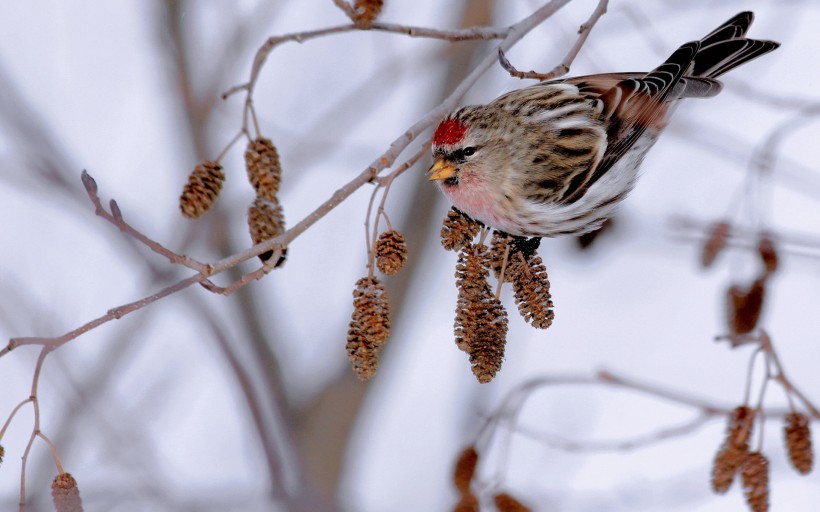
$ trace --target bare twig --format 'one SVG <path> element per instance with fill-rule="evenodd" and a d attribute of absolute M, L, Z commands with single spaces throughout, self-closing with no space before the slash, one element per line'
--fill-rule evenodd
<path fill-rule="evenodd" d="M 592 29 L 603 14 L 605 14 L 608 6 L 608 0 L 599 0 L 598 5 L 585 23 L 581 25 L 578 32 L 579 36 L 560 64 L 547 73 L 541 73 L 533 71 L 522 72 L 515 68 L 506 57 L 502 48 L 498 47 L 498 57 L 500 65 L 512 76 L 523 79 L 537 79 L 543 81 L 552 79 L 563 75 L 569 72 L 571 66 L 587 39 Z"/>
<path fill-rule="evenodd" d="M 378 22 L 374 22 L 367 27 L 371 31 L 379 31 L 400 34 L 412 37 L 428 38 L 452 41 L 486 40 L 507 38 L 512 28 L 473 27 L 453 30 L 440 30 L 423 27 L 419 27 Z M 252 66 L 250 79 L 246 83 L 235 86 L 224 92 L 222 96 L 226 98 L 240 91 L 246 91 L 251 95 L 260 72 L 272 50 L 285 42 L 294 42 L 301 43 L 305 41 L 330 35 L 360 30 L 356 24 L 344 24 L 315 30 L 305 31 L 270 37 L 258 50 Z M 553 0 L 548 6 L 557 3 L 564 4 L 568 1 Z M 550 16 L 551 12 L 542 19 Z"/>
<path fill-rule="evenodd" d="M 203 273 L 207 271 L 208 267 L 204 264 L 186 256 L 178 254 L 166 248 L 157 242 L 143 234 L 124 221 L 120 210 L 116 202 L 112 199 L 110 203 L 110 213 L 102 206 L 101 201 L 98 195 L 98 189 L 95 180 L 84 170 L 82 173 L 81 178 L 89 198 L 95 207 L 95 214 L 117 227 L 121 231 L 133 237 L 155 252 L 166 257 L 172 263 L 180 264 Z"/>

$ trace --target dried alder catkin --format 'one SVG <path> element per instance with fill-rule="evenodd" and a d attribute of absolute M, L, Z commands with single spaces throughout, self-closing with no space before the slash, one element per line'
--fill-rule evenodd
<path fill-rule="evenodd" d="M 729 310 L 728 318 L 731 331 L 735 334 L 746 334 L 752 331 L 757 325 L 761 314 L 765 296 L 765 278 L 762 277 L 755 280 L 747 290 L 737 285 L 733 285 L 727 292 L 727 298 Z"/>
<path fill-rule="evenodd" d="M 52 483 L 52 496 L 54 506 L 57 512 L 82 512 L 83 510 L 77 482 L 70 473 L 61 473 L 55 477 Z"/>
<path fill-rule="evenodd" d="M 496 507 L 499 512 L 530 512 L 531 509 L 520 502 L 508 493 L 501 493 L 494 496 L 494 502 Z"/>
<path fill-rule="evenodd" d="M 225 177 L 220 164 L 214 161 L 203 161 L 198 164 L 191 173 L 180 197 L 180 210 L 184 216 L 193 219 L 197 218 L 210 209 L 216 200 L 222 187 Z"/>
<path fill-rule="evenodd" d="M 766 512 L 769 508 L 769 471 L 767 458 L 761 452 L 751 452 L 745 460 L 741 469 L 741 476 L 747 503 L 752 512 Z"/>
<path fill-rule="evenodd" d="M 749 440 L 754 418 L 754 411 L 747 406 L 739 406 L 730 414 L 725 441 L 716 455 L 713 464 L 711 481 L 713 490 L 717 493 L 725 493 L 728 489 L 749 453 Z"/>
<path fill-rule="evenodd" d="M 487 247 L 480 244 L 468 246 L 460 252 L 456 270 L 458 294 L 454 327 L 457 347 L 469 354 L 472 370 L 479 382 L 486 383 L 492 380 L 501 366 L 503 360 L 507 329 L 507 312 L 493 292 L 487 280 L 490 256 Z"/>
<path fill-rule="evenodd" d="M 282 234 L 285 230 L 283 210 L 277 200 L 271 200 L 261 197 L 257 197 L 250 206 L 248 212 L 248 224 L 251 238 L 254 245 L 273 238 Z M 266 251 L 258 256 L 264 262 L 268 260 L 272 255 L 274 251 Z M 285 250 L 282 255 L 276 263 L 277 268 L 283 263 L 285 258 Z"/>
<path fill-rule="evenodd" d="M 1 444 L 0 446 L 0 465 L 2 465 L 3 459 L 5 454 L 5 450 L 3 446 Z"/>
<path fill-rule="evenodd" d="M 356 0 L 353 7 L 355 15 L 354 20 L 358 26 L 366 26 L 373 22 L 378 16 L 383 8 L 384 0 Z"/>
<path fill-rule="evenodd" d="M 474 445 L 470 445 L 462 451 L 457 460 L 454 471 L 454 484 L 457 490 L 462 494 L 466 494 L 470 493 L 470 486 L 474 477 L 479 455 Z"/>
<path fill-rule="evenodd" d="M 392 275 L 398 272 L 403 266 L 407 258 L 407 245 L 404 236 L 396 230 L 389 230 L 381 234 L 378 239 L 375 246 L 376 262 L 379 271 L 386 275 Z"/>
<path fill-rule="evenodd" d="M 797 412 L 792 412 L 786 416 L 785 420 L 784 433 L 785 442 L 789 459 L 793 467 L 801 474 L 807 474 L 812 471 L 813 463 L 813 451 L 809 423 L 809 419 L 805 414 Z"/>
<path fill-rule="evenodd" d="M 708 238 L 704 245 L 701 258 L 701 263 L 704 268 L 711 266 L 717 257 L 723 250 L 727 243 L 730 232 L 730 225 L 726 222 L 719 222 L 713 225 Z"/>
<path fill-rule="evenodd" d="M 453 207 L 443 222 L 443 226 L 441 230 L 441 241 L 442 245 L 446 250 L 459 251 L 470 244 L 480 229 L 480 224 Z"/>
<path fill-rule="evenodd" d="M 353 294 L 354 300 L 354 311 L 349 326 L 346 349 L 352 367 L 360 380 L 366 380 L 374 376 L 378 368 L 378 358 L 379 352 L 389 337 L 390 323 L 389 305 L 386 290 L 376 277 L 365 277 L 357 281 Z"/>
<path fill-rule="evenodd" d="M 281 166 L 278 153 L 270 139 L 259 137 L 249 143 L 245 152 L 245 160 L 248 179 L 256 191 L 256 196 L 275 201 L 278 193 L 281 179 Z"/>
<path fill-rule="evenodd" d="M 545 329 L 551 326 L 554 318 L 553 304 L 550 292 L 550 284 L 545 267 L 540 257 L 536 256 L 527 259 L 523 253 L 516 251 L 508 264 L 504 274 L 509 274 L 509 278 L 512 282 L 515 300 L 522 318 L 536 328 Z"/>
<path fill-rule="evenodd" d="M 480 505 L 478 499 L 471 493 L 461 495 L 459 502 L 456 505 L 453 510 L 453 512 L 481 512 Z"/>
<path fill-rule="evenodd" d="M 771 274 L 775 272 L 779 265 L 779 260 L 776 248 L 772 239 L 767 235 L 762 235 L 759 240 L 758 245 L 758 253 L 763 264 L 766 274 Z"/>

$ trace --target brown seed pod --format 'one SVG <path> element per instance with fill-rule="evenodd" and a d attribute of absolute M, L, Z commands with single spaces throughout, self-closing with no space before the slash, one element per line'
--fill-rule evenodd
<path fill-rule="evenodd" d="M 276 200 L 281 178 L 281 166 L 278 152 L 270 139 L 259 137 L 249 143 L 244 154 L 248 178 L 258 197 L 262 197 L 272 201 Z"/>
<path fill-rule="evenodd" d="M 383 8 L 384 0 L 356 0 L 353 7 L 355 15 L 353 20 L 360 28 L 364 28 L 370 25 L 377 17 Z"/>
<path fill-rule="evenodd" d="M 254 245 L 273 238 L 282 234 L 285 230 L 283 211 L 281 205 L 275 200 L 271 200 L 261 197 L 257 197 L 250 206 L 248 212 L 248 224 L 251 237 Z M 267 251 L 259 255 L 260 260 L 264 262 L 268 260 L 273 255 L 273 251 Z M 286 249 L 275 265 L 276 268 L 284 263 L 286 254 Z"/>
<path fill-rule="evenodd" d="M 55 477 L 52 483 L 52 495 L 54 506 L 57 512 L 83 512 L 82 504 L 77 483 L 73 476 L 69 473 L 61 473 Z"/>
<path fill-rule="evenodd" d="M 784 433 L 785 442 L 789 459 L 793 467 L 801 474 L 807 474 L 812 471 L 813 463 L 813 452 L 811 436 L 809 425 L 809 419 L 805 414 L 797 412 L 792 412 L 786 416 L 785 420 Z"/>
<path fill-rule="evenodd" d="M 746 500 L 752 512 L 767 512 L 769 507 L 769 484 L 768 461 L 766 457 L 758 451 L 749 453 L 744 462 L 741 469 L 741 474 Z"/>
<path fill-rule="evenodd" d="M 452 208 L 443 222 L 443 226 L 441 230 L 441 242 L 443 247 L 447 250 L 459 251 L 470 244 L 480 230 L 481 224 L 473 220 L 455 208 Z"/>
<path fill-rule="evenodd" d="M 765 276 L 755 280 L 746 291 L 738 285 L 734 285 L 727 290 L 727 295 L 729 310 L 729 326 L 733 334 L 746 334 L 752 331 L 757 325 L 761 314 L 765 296 Z"/>
<path fill-rule="evenodd" d="M 453 510 L 455 512 L 480 512 L 480 507 L 478 499 L 472 493 L 462 494 L 459 501 L 456 505 Z"/>
<path fill-rule="evenodd" d="M 536 256 L 528 258 L 521 252 L 517 251 L 508 263 L 506 272 L 512 282 L 515 300 L 522 318 L 536 328 L 543 329 L 550 327 L 554 319 L 553 303 L 551 299 L 550 284 L 545 267 L 540 257 Z"/>
<path fill-rule="evenodd" d="M 378 368 L 378 354 L 388 339 L 390 330 L 390 319 L 389 304 L 385 288 L 376 277 L 364 277 L 357 281 L 353 296 L 354 311 L 349 325 L 346 348 L 351 365 L 360 380 L 366 380 L 374 376 Z"/>
<path fill-rule="evenodd" d="M 508 493 L 501 493 L 494 496 L 494 503 L 499 512 L 530 512 L 531 509 L 520 502 Z"/>
<path fill-rule="evenodd" d="M 191 173 L 180 197 L 180 210 L 185 217 L 193 219 L 197 218 L 210 209 L 216 200 L 222 187 L 225 177 L 220 164 L 214 161 L 201 161 Z"/>
<path fill-rule="evenodd" d="M 723 494 L 730 488 L 731 484 L 749 453 L 748 445 L 755 413 L 749 406 L 738 406 L 729 417 L 726 436 L 723 445 L 716 455 L 713 464 L 711 481 L 713 490 L 717 493 Z"/>
<path fill-rule="evenodd" d="M 462 495 L 470 493 L 470 486 L 474 477 L 479 455 L 474 445 L 470 445 L 462 451 L 457 460 L 454 472 L 454 483 L 456 488 Z"/>
<path fill-rule="evenodd" d="M 728 222 L 723 221 L 714 224 L 710 232 L 709 237 L 704 245 L 701 259 L 701 263 L 704 268 L 711 266 L 719 254 L 722 252 L 726 245 L 730 234 L 730 226 Z"/>
<path fill-rule="evenodd" d="M 758 252 L 765 269 L 766 274 L 771 274 L 775 272 L 779 265 L 779 260 L 776 248 L 772 239 L 767 235 L 765 234 L 760 237 L 758 244 Z"/>
<path fill-rule="evenodd" d="M 1 444 L 0 447 L 0 464 L 2 464 L 5 453 L 5 450 L 3 446 Z"/>
<path fill-rule="evenodd" d="M 407 258 L 407 245 L 404 237 L 400 232 L 393 230 L 382 232 L 375 246 L 376 262 L 379 271 L 386 275 L 392 275 L 397 273 L 403 266 Z"/>
<path fill-rule="evenodd" d="M 473 373 L 482 384 L 492 380 L 499 369 L 503 361 L 507 329 L 507 312 L 496 297 L 487 281 L 490 258 L 487 247 L 479 244 L 466 247 L 460 252 L 456 270 L 458 294 L 454 327 L 457 347 L 469 354 Z"/>
<path fill-rule="evenodd" d="M 719 494 L 723 494 L 727 492 L 742 465 L 749 453 L 748 447 L 728 444 L 722 447 L 717 453 L 713 462 L 711 480 L 712 489 Z"/>

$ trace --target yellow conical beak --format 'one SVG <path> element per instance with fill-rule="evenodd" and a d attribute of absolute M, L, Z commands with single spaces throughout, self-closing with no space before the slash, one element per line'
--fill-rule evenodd
<path fill-rule="evenodd" d="M 428 179 L 432 181 L 448 179 L 455 176 L 458 170 L 455 166 L 441 158 L 437 158 L 427 173 L 428 175 Z"/>

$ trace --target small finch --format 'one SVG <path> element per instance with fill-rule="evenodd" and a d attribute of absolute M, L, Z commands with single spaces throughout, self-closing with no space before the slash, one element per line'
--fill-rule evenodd
<path fill-rule="evenodd" d="M 614 213 L 620 203 L 634 187 L 643 158 L 667 123 L 676 103 L 682 98 L 705 98 L 719 94 L 723 84 L 715 78 L 780 46 L 777 42 L 746 39 L 745 35 L 753 20 L 753 12 L 741 12 L 700 40 L 683 44 L 662 65 L 647 73 L 609 73 L 548 81 L 508 93 L 485 105 L 463 107 L 445 117 L 435 132 L 432 146 L 434 162 L 428 173 L 456 208 L 483 224 L 516 236 L 552 237 L 571 234 L 578 235 L 595 230 Z"/>

